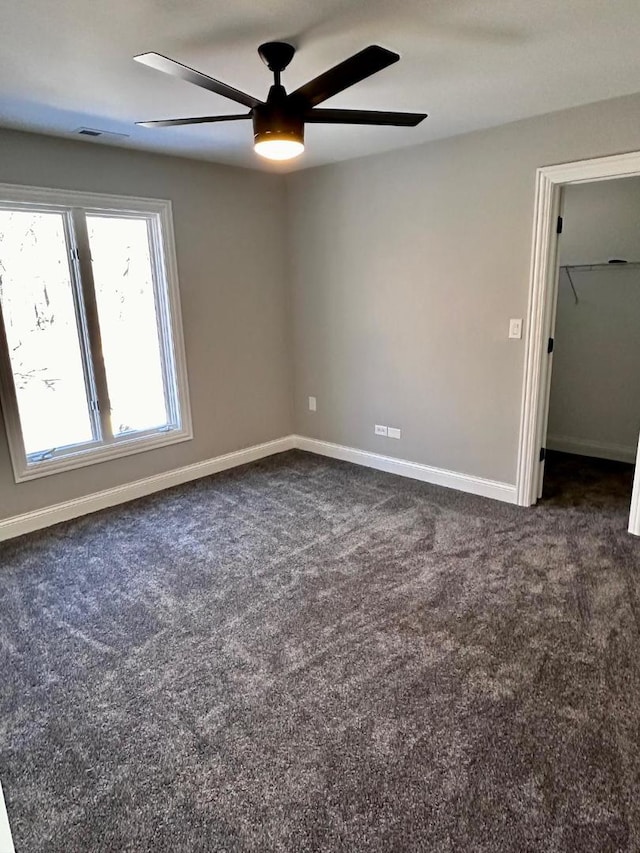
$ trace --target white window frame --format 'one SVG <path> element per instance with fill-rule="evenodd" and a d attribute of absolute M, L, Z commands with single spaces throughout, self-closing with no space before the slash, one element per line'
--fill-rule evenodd
<path fill-rule="evenodd" d="M 0 315 L 0 396 L 15 479 L 18 483 L 186 441 L 193 438 L 171 204 L 170 200 L 163 200 L 4 184 L 0 184 L 0 208 L 57 211 L 65 214 L 65 229 L 70 257 L 70 272 L 74 279 L 76 293 L 82 293 L 84 305 L 78 325 L 79 334 L 91 337 L 91 325 L 98 321 L 95 309 L 87 236 L 78 225 L 85 219 L 75 214 L 75 208 L 87 215 L 144 217 L 148 222 L 150 251 L 159 326 L 165 386 L 175 390 L 165 398 L 172 427 L 121 436 L 111 436 L 107 443 L 58 448 L 53 456 L 30 461 L 25 451 L 13 374 L 3 323 Z M 96 385 L 103 385 L 102 398 L 108 399 L 103 363 L 93 362 Z M 91 417 L 105 425 L 110 412 L 91 412 Z M 110 427 L 101 429 L 103 436 L 110 436 Z"/>

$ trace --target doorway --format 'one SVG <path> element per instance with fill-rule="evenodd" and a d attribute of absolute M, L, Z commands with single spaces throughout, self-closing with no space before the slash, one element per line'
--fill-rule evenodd
<path fill-rule="evenodd" d="M 563 225 L 558 252 L 559 270 L 547 433 L 542 442 L 546 450 L 542 496 L 545 501 L 566 501 L 569 505 L 591 506 L 620 515 L 628 514 L 640 424 L 640 227 L 640 176 L 570 185 L 562 188 L 562 211 Z"/>
<path fill-rule="evenodd" d="M 554 342 L 559 282 L 559 239 L 563 229 L 562 213 L 563 190 L 572 186 L 629 177 L 640 176 L 640 151 L 629 154 L 538 169 L 537 177 L 533 248 L 525 363 L 525 369 L 517 480 L 517 502 L 525 507 L 536 503 L 541 494 L 544 480 L 546 440 L 548 426 Z M 640 536 L 640 477 L 636 476 L 633 481 L 629 531 Z M 638 438 L 636 434 L 630 456 L 637 455 Z M 640 466 L 636 465 L 636 474 Z"/>

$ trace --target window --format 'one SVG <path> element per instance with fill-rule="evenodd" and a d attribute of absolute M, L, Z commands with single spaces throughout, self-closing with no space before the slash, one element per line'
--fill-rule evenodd
<path fill-rule="evenodd" d="M 16 482 L 192 438 L 169 202 L 135 199 L 0 185 L 0 391 Z"/>

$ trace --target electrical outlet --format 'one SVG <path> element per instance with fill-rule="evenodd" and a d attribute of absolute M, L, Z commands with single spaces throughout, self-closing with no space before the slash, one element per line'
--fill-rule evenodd
<path fill-rule="evenodd" d="M 515 319 L 510 319 L 509 328 L 509 338 L 514 339 L 522 339 L 522 318 L 517 318 Z"/>
<path fill-rule="evenodd" d="M 317 400 L 315 396 L 309 396 L 308 399 L 308 405 L 309 411 L 314 412 L 318 411 L 317 410 Z"/>
<path fill-rule="evenodd" d="M 377 423 L 374 427 L 374 431 L 376 435 L 383 436 L 387 436 L 388 434 L 388 430 L 386 426 L 382 425 L 377 425 Z"/>
<path fill-rule="evenodd" d="M 401 429 L 398 428 L 388 427 L 387 432 L 387 434 L 389 438 L 400 439 L 401 437 Z"/>

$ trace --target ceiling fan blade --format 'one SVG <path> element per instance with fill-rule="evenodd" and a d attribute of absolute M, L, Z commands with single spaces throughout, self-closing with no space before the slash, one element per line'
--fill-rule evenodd
<path fill-rule="evenodd" d="M 149 128 L 158 127 L 165 127 L 185 125 L 190 125 L 238 120 L 251 119 L 251 113 L 240 114 L 213 116 L 207 116 L 173 119 L 136 122 L 136 125 Z"/>
<path fill-rule="evenodd" d="M 250 108 L 254 107 L 261 103 L 259 100 L 224 83 L 199 72 L 171 59 L 157 53 L 151 52 L 133 56 L 134 60 L 140 63 L 191 83 L 242 104 Z"/>
<path fill-rule="evenodd" d="M 313 109 L 304 114 L 304 122 L 309 123 L 325 123 L 371 125 L 414 127 L 427 117 L 427 114 L 400 112 L 340 109 Z"/>
<path fill-rule="evenodd" d="M 398 54 L 373 44 L 310 81 L 289 95 L 290 99 L 295 102 L 302 102 L 308 107 L 312 107 L 394 63 L 400 59 Z"/>

